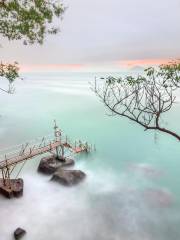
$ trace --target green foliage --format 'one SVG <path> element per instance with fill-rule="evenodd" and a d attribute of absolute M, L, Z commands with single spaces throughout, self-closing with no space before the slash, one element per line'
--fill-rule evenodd
<path fill-rule="evenodd" d="M 156 81 L 161 82 L 161 86 L 164 86 L 165 88 L 170 87 L 175 87 L 173 88 L 180 87 L 180 63 L 179 61 L 175 61 L 168 64 L 163 64 L 158 67 L 159 68 L 154 67 L 150 67 L 144 70 L 144 74 L 143 75 L 139 74 L 138 76 L 127 76 L 123 78 L 120 77 L 116 78 L 112 76 L 107 77 L 106 82 L 106 84 L 113 85 L 122 83 L 127 85 L 132 86 L 143 84 L 149 84 L 153 81 Z M 163 79 L 163 81 L 159 81 L 159 79 Z"/>
<path fill-rule="evenodd" d="M 46 35 L 49 34 L 55 34 L 60 30 L 52 24 L 55 18 L 61 18 L 65 10 L 65 8 L 60 0 L 0 0 L 0 33 L 4 37 L 6 37 L 10 40 L 23 40 L 24 45 L 37 43 L 42 44 Z M 19 76 L 19 70 L 18 63 L 14 62 L 13 64 L 0 64 L 0 77 L 6 78 L 9 82 L 9 90 L 5 90 L 0 87 L 0 90 L 5 92 L 12 93 L 12 84 Z"/>
<path fill-rule="evenodd" d="M 107 77 L 106 82 L 106 84 L 112 85 L 119 84 L 123 83 L 127 85 L 132 86 L 136 84 L 139 84 L 147 80 L 146 79 L 146 78 L 140 75 L 137 76 L 139 77 L 127 76 L 124 78 L 119 77 L 117 78 L 111 76 Z"/>
<path fill-rule="evenodd" d="M 10 40 L 17 40 L 21 39 L 24 40 L 24 44 L 28 44 L 28 43 L 32 44 L 38 42 L 36 43 L 42 44 L 44 40 L 46 34 L 56 34 L 59 30 L 59 28 L 55 27 L 52 23 L 55 17 L 56 18 L 62 17 L 65 9 L 62 3 L 58 0 L 57 1 L 53 0 L 1 0 L 0 5 L 0 32 L 3 36 L 8 38 Z"/>
<path fill-rule="evenodd" d="M 180 81 L 180 62 L 172 62 L 172 63 L 165 65 L 161 65 L 159 68 L 158 76 L 162 77 L 167 81 L 172 81 L 174 85 L 177 85 Z"/>
<path fill-rule="evenodd" d="M 5 78 L 9 81 L 9 89 L 7 90 L 3 90 L 5 89 L 0 88 L 0 90 L 10 93 L 14 92 L 13 91 L 12 84 L 18 77 L 19 79 L 19 69 L 18 64 L 19 63 L 15 62 L 12 64 L 3 64 L 1 61 L 0 66 L 0 77 Z"/>
<path fill-rule="evenodd" d="M 19 69 L 18 64 L 17 62 L 14 62 L 14 64 L 6 64 L 0 63 L 0 75 L 1 77 L 5 77 L 9 82 L 10 83 L 12 83 L 15 79 L 19 77 L 19 72 L 18 74 Z"/>

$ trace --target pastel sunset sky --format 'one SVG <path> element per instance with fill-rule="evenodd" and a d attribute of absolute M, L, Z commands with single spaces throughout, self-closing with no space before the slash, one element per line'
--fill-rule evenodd
<path fill-rule="evenodd" d="M 165 63 L 173 59 L 178 59 L 180 56 L 180 0 L 159 0 L 155 1 L 149 0 L 64 0 L 64 4 L 68 7 L 64 15 L 64 19 L 60 23 L 61 32 L 57 35 L 47 37 L 43 46 L 33 45 L 35 46 L 25 46 L 20 42 L 16 41 L 10 42 L 5 39 L 1 39 L 1 60 L 8 62 L 16 60 L 19 62 L 22 71 L 111 71 L 115 71 L 123 69 Z"/>

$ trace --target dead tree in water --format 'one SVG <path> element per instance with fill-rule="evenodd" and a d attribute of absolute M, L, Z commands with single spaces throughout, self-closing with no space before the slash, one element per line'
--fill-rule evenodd
<path fill-rule="evenodd" d="M 97 82 L 95 79 L 95 85 L 93 86 L 93 90 L 96 94 L 102 101 L 109 110 L 111 111 L 112 115 L 117 115 L 128 118 L 132 121 L 137 123 L 142 126 L 146 130 L 157 130 L 169 134 L 179 140 L 180 140 L 180 135 L 160 125 L 163 123 L 161 122 L 163 114 L 167 112 L 171 109 L 176 98 L 175 94 L 177 89 L 180 87 L 180 62 L 173 62 L 166 65 L 161 65 L 157 68 L 152 67 L 145 69 L 143 74 L 135 77 L 130 76 L 122 77 L 117 78 L 110 76 L 106 78 L 101 78 L 102 81 Z"/>

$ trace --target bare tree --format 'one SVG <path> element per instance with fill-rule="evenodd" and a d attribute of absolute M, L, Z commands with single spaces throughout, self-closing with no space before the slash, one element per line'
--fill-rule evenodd
<path fill-rule="evenodd" d="M 169 134 L 179 140 L 180 140 L 180 135 L 162 126 L 161 127 L 163 114 L 167 112 L 171 109 L 176 98 L 175 94 L 177 89 L 180 87 L 180 63 L 176 62 L 173 62 L 166 65 L 161 65 L 157 68 L 152 67 L 145 69 L 143 75 L 138 75 L 134 77 L 130 76 L 122 77 L 117 78 L 110 76 L 106 78 L 101 78 L 101 81 L 97 81 L 97 78 L 93 87 L 93 90 L 111 112 L 112 115 L 117 115 L 128 118 L 132 121 L 137 123 L 142 126 L 146 130 L 157 130 Z"/>

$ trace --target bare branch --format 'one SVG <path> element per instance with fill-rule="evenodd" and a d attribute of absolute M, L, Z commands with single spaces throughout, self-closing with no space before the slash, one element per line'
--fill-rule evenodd
<path fill-rule="evenodd" d="M 104 78 L 100 78 L 105 80 L 98 83 L 96 78 L 94 87 L 92 89 L 105 105 L 114 115 L 118 115 L 129 119 L 137 123 L 146 129 L 156 130 L 167 133 L 176 138 L 180 141 L 180 135 L 177 134 L 165 128 L 161 127 L 161 121 L 163 114 L 171 109 L 175 101 L 175 97 L 174 95 L 177 89 L 180 88 L 180 63 L 176 62 L 173 62 L 166 65 L 160 65 L 158 69 L 151 67 L 145 70 L 143 75 L 139 75 L 135 77 L 129 76 L 122 78 L 115 78 L 111 76 Z"/>

